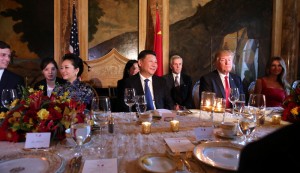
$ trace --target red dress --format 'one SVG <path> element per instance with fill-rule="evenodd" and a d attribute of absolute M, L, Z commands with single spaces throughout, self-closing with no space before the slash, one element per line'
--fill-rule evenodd
<path fill-rule="evenodd" d="M 282 104 L 286 96 L 285 90 L 276 88 L 267 88 L 266 84 L 264 80 L 265 79 L 261 79 L 262 81 L 262 89 L 261 94 L 264 94 L 266 98 L 266 106 L 269 107 L 275 107 L 282 106 Z"/>

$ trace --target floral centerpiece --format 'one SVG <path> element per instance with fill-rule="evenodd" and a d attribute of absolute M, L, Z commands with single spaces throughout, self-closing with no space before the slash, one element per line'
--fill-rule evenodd
<path fill-rule="evenodd" d="M 43 91 L 41 87 L 40 90 L 35 90 L 31 88 L 22 88 L 22 99 L 16 99 L 11 105 L 13 108 L 6 112 L 1 112 L 0 116 L 3 120 L 0 126 L 0 140 L 5 140 L 15 142 L 24 141 L 27 132 L 51 132 L 51 140 L 60 140 L 65 138 L 65 129 L 69 128 L 72 121 L 83 122 L 83 118 L 85 118 L 84 112 L 86 105 L 68 98 L 69 93 L 65 92 L 63 96 L 57 96 L 55 92 L 49 97 L 43 95 Z"/>
<path fill-rule="evenodd" d="M 296 122 L 300 121 L 300 88 L 296 88 L 291 90 L 291 94 L 287 96 L 283 103 L 284 110 L 282 116 L 282 120 L 292 122 Z"/>

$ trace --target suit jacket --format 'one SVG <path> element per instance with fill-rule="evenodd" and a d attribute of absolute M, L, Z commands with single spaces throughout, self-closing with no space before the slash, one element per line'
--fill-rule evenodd
<path fill-rule="evenodd" d="M 287 126 L 280 129 L 253 143 L 250 143 L 243 148 L 241 152 L 239 166 L 237 171 L 243 173 L 262 172 L 296 172 L 300 170 L 299 158 L 300 154 L 300 142 L 299 138 L 300 126 L 299 122 Z"/>
<path fill-rule="evenodd" d="M 123 78 L 117 81 L 117 106 L 116 111 L 121 112 L 128 111 L 128 106 L 124 104 L 124 96 L 125 84 L 125 80 L 127 79 L 123 79 Z"/>
<path fill-rule="evenodd" d="M 19 99 L 20 98 L 22 93 L 21 88 L 21 86 L 25 86 L 23 77 L 20 76 L 12 72 L 11 72 L 6 69 L 4 69 L 0 83 L 0 101 L 1 99 L 1 94 L 3 89 L 16 89 L 18 94 Z M 2 106 L 2 102 L 1 104 L 0 109 L 1 113 L 3 111 L 7 111 L 7 109 Z"/>
<path fill-rule="evenodd" d="M 173 75 L 174 74 L 170 73 L 164 76 L 167 84 L 168 93 L 169 92 L 173 100 L 173 102 L 182 106 L 184 106 L 189 109 L 193 108 L 192 89 L 192 81 L 191 77 L 185 74 L 181 73 L 180 76 L 180 85 L 179 87 L 175 87 L 175 83 L 174 80 Z"/>
<path fill-rule="evenodd" d="M 205 75 L 200 78 L 199 97 L 201 100 L 201 95 L 202 91 L 207 91 L 216 93 L 216 97 L 223 98 L 225 98 L 226 97 L 225 90 L 218 72 L 219 71 L 215 70 Z M 240 93 L 240 94 L 244 94 L 242 82 L 240 77 L 237 75 L 233 73 L 230 73 L 229 75 L 229 79 L 230 87 L 233 88 L 238 88 Z"/>
<path fill-rule="evenodd" d="M 34 85 L 34 89 L 36 89 L 36 90 L 40 88 L 38 87 L 42 85 L 43 87 L 44 95 L 47 96 L 47 84 L 46 79 L 44 79 L 38 82 Z M 55 82 L 56 86 L 58 84 L 63 84 L 67 82 L 63 79 L 57 77 Z"/>
<path fill-rule="evenodd" d="M 172 110 L 174 106 L 174 105 L 169 93 L 168 92 L 166 86 L 166 81 L 161 77 L 159 77 L 155 75 L 152 76 L 153 92 L 155 104 L 156 109 L 160 109 L 165 108 L 163 109 L 168 109 Z M 125 80 L 125 88 L 135 88 L 136 92 L 136 95 L 144 95 L 143 87 L 141 81 L 139 73 L 135 75 L 130 77 Z M 124 101 L 123 102 L 125 105 Z"/>

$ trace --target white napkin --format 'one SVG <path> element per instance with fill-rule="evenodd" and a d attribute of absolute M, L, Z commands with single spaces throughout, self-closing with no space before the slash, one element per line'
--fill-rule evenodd
<path fill-rule="evenodd" d="M 84 165 L 82 173 L 89 173 L 93 172 L 102 173 L 116 173 L 118 172 L 117 165 L 117 158 L 111 158 L 113 159 L 109 159 L 93 160 L 86 160 Z"/>
<path fill-rule="evenodd" d="M 191 151 L 193 150 L 195 146 L 185 137 L 181 137 L 183 138 L 166 138 L 164 139 L 170 148 L 172 152 L 184 152 Z"/>

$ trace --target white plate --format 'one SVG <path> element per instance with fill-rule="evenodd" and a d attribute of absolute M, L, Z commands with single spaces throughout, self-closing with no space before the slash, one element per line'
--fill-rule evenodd
<path fill-rule="evenodd" d="M 19 172 L 26 173 L 53 173 L 62 172 L 64 168 L 64 160 L 58 155 L 53 153 L 42 151 L 32 151 L 26 152 L 18 152 L 5 155 L 1 156 L 0 159 L 0 167 L 1 173 Z"/>
<path fill-rule="evenodd" d="M 170 158 L 163 154 L 153 153 L 155 154 L 147 154 L 139 158 L 138 162 L 141 168 L 146 171 L 156 173 L 170 172 L 174 172 L 176 169 L 176 165 L 174 161 Z"/>
<path fill-rule="evenodd" d="M 208 142 L 202 143 L 198 145 L 195 147 L 193 152 L 195 157 L 199 160 L 211 166 L 227 170 L 236 171 L 238 167 L 240 152 L 243 146 L 242 146 L 238 144 L 234 144 L 230 142 L 220 141 L 215 141 L 213 142 Z"/>
<path fill-rule="evenodd" d="M 216 135 L 223 138 L 234 139 L 238 137 L 237 135 L 228 135 L 224 134 L 221 130 L 219 130 L 215 132 Z"/>

